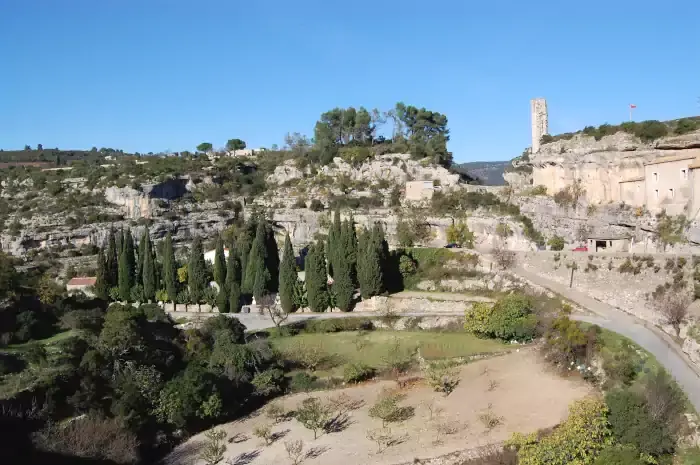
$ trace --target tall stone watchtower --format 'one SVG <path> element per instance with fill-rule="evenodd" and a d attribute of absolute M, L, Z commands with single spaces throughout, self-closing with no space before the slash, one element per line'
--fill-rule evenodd
<path fill-rule="evenodd" d="M 548 134 L 548 117 L 547 104 L 545 98 L 536 98 L 531 100 L 531 119 L 532 141 L 532 153 L 538 153 L 540 146 L 540 141 L 543 135 Z"/>

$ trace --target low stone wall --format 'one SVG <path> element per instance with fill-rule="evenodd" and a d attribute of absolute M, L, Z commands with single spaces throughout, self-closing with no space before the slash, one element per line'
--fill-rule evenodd
<path fill-rule="evenodd" d="M 166 313 L 173 312 L 203 313 L 217 313 L 219 312 L 217 307 L 206 304 L 197 305 L 193 304 L 178 304 L 159 302 L 159 304 L 163 309 Z"/>

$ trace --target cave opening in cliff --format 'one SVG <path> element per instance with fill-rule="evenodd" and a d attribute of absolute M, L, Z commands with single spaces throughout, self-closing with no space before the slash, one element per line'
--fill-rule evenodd
<path fill-rule="evenodd" d="M 595 243 L 595 249 L 596 251 L 605 250 L 607 247 L 607 241 L 603 240 L 596 240 Z"/>

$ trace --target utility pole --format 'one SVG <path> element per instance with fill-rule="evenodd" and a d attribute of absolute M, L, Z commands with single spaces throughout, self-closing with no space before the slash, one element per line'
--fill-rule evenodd
<path fill-rule="evenodd" d="M 572 260 L 570 268 L 571 268 L 570 283 L 569 287 L 572 288 L 573 282 L 574 272 L 577 268 L 577 264 L 575 260 Z"/>

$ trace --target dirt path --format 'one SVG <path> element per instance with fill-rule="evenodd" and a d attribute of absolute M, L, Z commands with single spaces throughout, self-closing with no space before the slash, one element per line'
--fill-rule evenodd
<path fill-rule="evenodd" d="M 353 388 L 312 394 L 324 400 L 344 394 L 364 405 L 351 411 L 341 431 L 322 435 L 315 440 L 311 431 L 304 429 L 298 421 L 290 420 L 274 425 L 272 431 L 280 437 L 271 445 L 265 447 L 252 433 L 254 427 L 271 422 L 264 413 L 220 426 L 236 441 L 228 444 L 224 462 L 269 465 L 290 463 L 283 443 L 301 439 L 313 454 L 303 464 L 338 464 L 349 465 L 410 463 L 416 458 L 435 457 L 459 450 L 475 448 L 500 442 L 510 437 L 513 432 L 530 432 L 556 425 L 567 416 L 570 402 L 592 393 L 592 388 L 581 380 L 564 379 L 549 371 L 531 347 L 503 356 L 471 363 L 461 367 L 461 383 L 448 398 L 436 393 L 421 383 L 400 390 L 406 397 L 401 405 L 415 408 L 415 415 L 403 423 L 390 426 L 391 434 L 399 443 L 378 454 L 377 445 L 367 438 L 367 431 L 381 428 L 381 421 L 370 417 L 369 408 L 384 389 L 398 389 L 394 381 L 373 382 Z M 204 436 L 200 434 L 192 438 L 173 452 L 166 462 L 173 465 L 202 464 L 196 458 Z M 280 399 L 286 409 L 292 410 L 308 395 L 296 394 Z M 489 431 L 479 416 L 489 413 L 502 422 Z M 438 425 L 455 429 L 452 434 L 442 434 L 438 443 Z M 435 406 L 431 420 L 429 405 Z"/>

